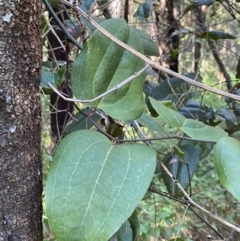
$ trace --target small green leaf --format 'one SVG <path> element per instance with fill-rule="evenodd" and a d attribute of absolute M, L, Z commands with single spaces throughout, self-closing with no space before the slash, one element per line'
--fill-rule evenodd
<path fill-rule="evenodd" d="M 161 120 L 158 118 L 154 118 L 145 114 L 142 114 L 140 118 L 138 118 L 138 120 L 141 124 L 141 125 L 145 126 L 152 135 L 154 137 L 165 137 L 169 136 L 169 133 L 163 128 L 161 124 Z M 161 140 L 157 141 L 161 144 L 161 142 L 163 142 L 169 145 L 169 148 L 176 147 L 174 148 L 178 148 L 176 142 L 173 141 L 175 140 L 170 139 L 166 139 L 165 140 Z M 156 142 L 155 140 L 154 144 Z"/>
<path fill-rule="evenodd" d="M 212 40 L 216 41 L 220 39 L 236 39 L 236 37 L 230 34 L 220 31 L 205 31 L 207 32 L 203 32 L 201 35 L 201 37 L 208 40 Z"/>
<path fill-rule="evenodd" d="M 179 53 L 179 49 L 175 49 L 171 47 L 170 48 L 170 54 L 173 60 L 176 60 Z"/>
<path fill-rule="evenodd" d="M 238 122 L 235 114 L 231 111 L 227 109 L 221 108 L 222 109 L 218 109 L 215 113 L 216 119 L 219 119 L 216 117 L 220 117 L 220 121 L 222 118 L 225 122 L 226 127 L 225 128 L 229 133 L 233 133 L 234 131 L 238 130 Z"/>
<path fill-rule="evenodd" d="M 49 68 L 42 66 L 41 73 L 41 81 L 40 83 L 41 87 L 50 89 L 47 83 L 49 82 L 54 85 L 55 85 L 55 81 L 54 72 L 51 72 Z"/>
<path fill-rule="evenodd" d="M 43 61 L 42 64 L 42 68 L 43 66 L 47 68 L 46 70 L 49 69 L 51 69 L 48 71 L 52 70 L 50 71 L 54 71 L 54 70 L 57 66 L 57 62 L 55 61 Z"/>
<path fill-rule="evenodd" d="M 92 7 L 92 5 L 96 2 L 93 0 L 85 0 L 83 1 L 79 1 L 79 4 L 78 4 L 81 9 L 86 12 L 90 10 Z"/>
<path fill-rule="evenodd" d="M 183 158 L 183 161 L 180 161 L 179 164 L 178 168 L 177 177 L 176 177 L 179 182 L 184 189 L 185 191 L 189 187 L 190 183 L 195 172 L 196 171 L 199 160 L 199 154 L 198 149 L 194 146 L 190 144 L 185 145 L 181 146 L 181 149 L 185 154 Z M 182 191 L 178 188 L 176 188 L 176 193 L 175 195 L 179 196 L 183 196 L 183 195 Z"/>
<path fill-rule="evenodd" d="M 169 125 L 173 127 L 180 128 L 183 124 L 186 118 L 182 115 L 176 111 L 173 110 L 169 108 L 164 105 L 159 101 L 154 100 L 156 99 L 150 98 L 150 101 L 152 105 L 162 119 L 166 121 Z"/>
<path fill-rule="evenodd" d="M 76 98 L 81 99 L 92 99 L 107 91 L 131 76 L 145 66 L 144 60 L 143 61 L 109 39 L 98 30 L 95 30 L 92 36 L 87 42 L 73 64 L 71 75 L 71 83 L 73 92 Z M 115 92 L 107 95 L 100 99 L 87 105 L 100 108 L 108 115 L 115 119 L 124 120 L 130 120 L 138 118 L 142 113 L 144 109 L 144 102 L 142 90 L 144 81 L 146 74 L 143 73 L 132 81 Z M 135 49 L 141 53 L 143 53 L 143 49 L 140 38 L 133 29 L 131 29 L 123 19 L 110 19 L 101 23 L 101 26 L 117 38 Z"/>
<path fill-rule="evenodd" d="M 199 153 L 196 147 L 190 144 L 186 144 L 186 145 L 181 146 L 181 149 L 185 154 L 182 159 L 182 161 L 177 154 L 168 153 L 164 159 L 165 164 L 168 169 L 171 173 L 179 182 L 184 189 L 185 191 L 189 187 L 190 183 L 191 180 L 197 168 L 197 167 L 199 160 Z M 179 197 L 183 196 L 183 194 L 181 190 L 177 187 L 174 181 L 163 169 L 163 173 L 162 176 L 169 193 L 175 196 L 179 196 Z"/>
<path fill-rule="evenodd" d="M 67 135 L 75 131 L 83 129 L 89 129 L 93 126 L 93 122 L 91 121 L 97 122 L 100 120 L 100 116 L 98 114 L 94 113 L 94 115 L 91 115 L 91 117 L 92 121 L 88 120 L 90 119 L 86 117 L 80 112 L 78 112 L 74 117 L 71 123 L 67 126 L 65 131 L 64 134 Z M 84 109 L 81 111 L 87 115 L 90 113 L 91 110 L 92 109 L 88 107 Z"/>
<path fill-rule="evenodd" d="M 165 164 L 165 165 L 171 174 L 176 178 L 178 170 L 179 162 L 179 157 L 178 155 L 174 153 L 169 152 L 164 156 L 163 161 Z M 173 179 L 172 181 L 172 179 L 164 169 L 162 171 L 162 175 L 160 175 L 160 179 L 162 176 L 165 185 L 168 191 L 171 195 L 175 195 L 176 191 L 176 186 Z"/>
<path fill-rule="evenodd" d="M 55 74 L 55 86 L 57 87 L 61 86 L 61 85 L 63 82 L 66 71 L 66 65 L 62 65 L 57 71 Z"/>
<path fill-rule="evenodd" d="M 137 209 L 136 209 L 129 218 L 128 220 L 131 226 L 132 230 L 133 236 L 132 240 L 135 241 L 137 238 L 140 232 L 140 221 L 138 217 L 138 214 Z"/>
<path fill-rule="evenodd" d="M 191 85 L 180 79 L 175 77 L 174 77 L 167 80 L 166 80 L 159 85 L 152 89 L 152 91 L 151 95 L 154 99 L 159 100 L 170 100 L 174 102 L 174 103 L 178 103 L 180 99 L 182 104 L 183 104 L 187 103 L 190 99 L 197 95 Z M 200 82 L 201 81 L 201 77 L 195 73 L 189 73 L 184 75 L 185 76 L 189 78 Z M 190 90 L 191 87 L 191 92 Z"/>
<path fill-rule="evenodd" d="M 57 148 L 48 175 L 45 198 L 46 208 L 46 212 L 51 230 L 55 237 L 59 241 L 71 241 L 75 240 L 88 241 L 107 241 L 122 225 L 133 212 L 140 201 L 146 192 L 153 177 L 156 166 L 156 153 L 150 148 L 142 144 L 128 144 L 114 145 L 108 138 L 96 131 L 90 130 L 80 130 L 67 135 L 60 143 Z"/>
<path fill-rule="evenodd" d="M 139 5 L 138 9 L 137 10 L 134 14 L 133 16 L 138 18 L 141 19 L 147 19 L 150 15 L 152 6 L 152 2 L 151 1 L 147 1 Z"/>
<path fill-rule="evenodd" d="M 240 130 L 235 132 L 232 134 L 232 138 L 233 137 L 239 141 L 240 141 Z"/>
<path fill-rule="evenodd" d="M 212 4 L 213 2 L 213 0 L 199 0 L 195 1 L 187 6 L 184 11 L 184 15 L 185 14 L 190 11 L 194 9 L 199 6 L 207 5 L 208 6 Z"/>
<path fill-rule="evenodd" d="M 217 172 L 219 179 L 222 185 L 240 202 L 240 184 L 239 180 L 240 162 L 240 142 L 237 140 L 233 138 L 229 137 L 225 137 L 225 138 L 220 139 L 217 143 L 214 150 L 214 160 L 215 168 Z"/>
<path fill-rule="evenodd" d="M 228 135 L 225 131 L 219 128 L 206 125 L 203 123 L 199 121 L 191 119 L 186 119 L 181 128 L 180 129 L 190 137 L 194 139 L 199 139 L 209 141 L 218 141 L 220 138 L 225 137 Z"/>
<path fill-rule="evenodd" d="M 206 122 L 212 119 L 214 119 L 214 113 L 213 109 L 203 105 L 200 103 L 193 100 L 189 100 L 185 105 L 180 107 L 178 110 L 179 112 L 187 118 L 194 119 L 196 119 L 202 122 Z"/>
<path fill-rule="evenodd" d="M 117 238 L 117 241 L 133 241 L 133 234 L 131 226 L 129 221 L 127 220 L 121 227 L 117 232 L 116 234 Z"/>
<path fill-rule="evenodd" d="M 187 140 L 183 140 L 181 141 L 181 145 L 183 145 L 190 144 L 195 146 L 198 150 L 199 154 L 199 158 L 200 160 L 204 158 L 209 155 L 212 150 L 214 146 L 214 144 L 212 143 L 203 142 L 199 142 Z"/>
<path fill-rule="evenodd" d="M 49 67 L 42 66 L 41 73 L 41 80 L 40 84 L 43 89 L 43 90 L 45 93 L 46 94 L 50 94 L 52 93 L 52 89 L 48 86 L 48 82 L 49 82 L 56 87 L 60 87 L 64 80 L 63 76 L 64 77 L 66 70 L 66 66 L 64 65 L 57 70 L 57 71 L 51 69 L 53 68 L 47 68 Z M 47 61 L 49 62 L 44 64 L 46 64 L 51 65 L 51 61 Z"/>

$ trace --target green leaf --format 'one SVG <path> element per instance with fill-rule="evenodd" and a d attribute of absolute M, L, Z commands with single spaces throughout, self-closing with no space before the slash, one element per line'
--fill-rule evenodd
<path fill-rule="evenodd" d="M 45 88 L 49 88 L 47 84 L 49 82 L 54 85 L 55 85 L 55 79 L 54 72 L 50 72 L 50 69 L 43 66 L 42 65 L 41 74 L 41 81 L 40 83 L 41 87 Z"/>
<path fill-rule="evenodd" d="M 180 128 L 183 124 L 186 119 L 185 117 L 176 111 L 173 110 L 169 108 L 164 105 L 159 101 L 157 101 L 154 99 L 150 97 L 150 101 L 152 105 L 161 118 L 166 121 L 169 125 L 173 127 Z"/>
<path fill-rule="evenodd" d="M 190 11 L 194 9 L 199 6 L 207 5 L 208 6 L 212 4 L 213 2 L 213 0 L 197 0 L 199 1 L 195 1 L 187 6 L 184 11 L 184 15 L 185 14 Z"/>
<path fill-rule="evenodd" d="M 134 29 L 139 36 L 142 42 L 144 53 L 144 55 L 153 56 L 159 56 L 159 49 L 157 44 L 152 40 L 150 36 L 139 29 L 132 27 L 130 28 Z"/>
<path fill-rule="evenodd" d="M 180 113 L 165 106 L 159 101 L 157 101 L 150 97 L 150 101 L 152 105 L 162 119 L 166 121 L 170 126 L 175 127 L 187 134 L 190 137 L 194 139 L 199 139 L 207 141 L 218 141 L 220 138 L 225 137 L 228 135 L 225 131 L 219 128 L 209 126 L 199 121 L 191 119 L 187 119 L 182 115 Z"/>
<path fill-rule="evenodd" d="M 64 80 L 63 76 L 64 77 L 66 71 L 66 67 L 67 66 L 63 65 L 56 71 L 52 71 L 52 69 L 44 66 L 42 66 L 41 73 L 41 80 L 40 85 L 43 89 L 43 90 L 46 94 L 50 94 L 52 93 L 52 89 L 48 86 L 48 82 L 49 82 L 56 87 L 60 87 Z M 47 61 L 49 62 L 51 61 Z M 51 63 L 47 63 L 49 64 Z"/>
<path fill-rule="evenodd" d="M 149 97 L 151 95 L 153 88 L 157 85 L 151 81 L 146 80 L 144 83 L 143 91 L 145 95 L 145 102 L 148 109 L 151 115 L 151 116 L 156 117 L 158 116 L 157 112 L 155 110 L 152 106 L 150 102 Z"/>
<path fill-rule="evenodd" d="M 199 154 L 199 158 L 200 160 L 204 158 L 210 154 L 214 146 L 214 144 L 212 143 L 203 142 L 199 142 L 188 140 L 182 140 L 181 142 L 181 146 L 182 145 L 190 144 L 195 146 L 198 150 Z"/>
<path fill-rule="evenodd" d="M 93 0 L 86 0 L 82 1 L 79 1 L 79 2 L 78 6 L 84 11 L 86 12 L 90 10 L 92 7 L 95 1 Z"/>
<path fill-rule="evenodd" d="M 233 137 L 239 141 L 240 141 L 240 130 L 235 132 L 232 134 L 232 138 Z"/>
<path fill-rule="evenodd" d="M 165 165 L 171 174 L 176 178 L 178 170 L 179 160 L 179 156 L 175 153 L 168 152 L 164 157 L 163 159 L 163 163 L 165 163 Z M 172 179 L 164 169 L 162 169 L 162 175 L 158 176 L 161 178 L 162 176 L 165 185 L 167 189 L 170 194 L 175 195 L 176 191 L 176 186 L 173 180 Z"/>
<path fill-rule="evenodd" d="M 193 100 L 191 100 L 183 106 L 181 106 L 178 110 L 179 112 L 187 118 L 194 119 L 198 119 L 199 121 L 206 122 L 212 119 L 214 119 L 214 113 L 213 109 L 206 106 L 204 106 L 200 103 Z"/>
<path fill-rule="evenodd" d="M 112 41 L 97 30 L 95 30 L 92 36 L 87 42 L 75 61 L 72 68 L 71 77 L 71 83 L 73 92 L 76 98 L 81 99 L 92 99 L 107 91 L 131 76 L 145 66 L 144 60 L 143 61 Z M 131 82 L 114 92 L 88 105 L 100 108 L 108 115 L 116 119 L 127 120 L 137 119 L 142 113 L 144 109 L 143 89 L 143 85 L 146 74 L 143 73 Z M 131 29 L 123 19 L 110 19 L 105 21 L 100 25 L 120 40 L 132 47 L 141 53 L 143 53 L 143 49 L 140 37 L 136 33 L 133 29 Z"/>
<path fill-rule="evenodd" d="M 133 16 L 138 18 L 141 19 L 147 19 L 150 15 L 152 6 L 152 2 L 151 1 L 147 1 L 139 5 L 138 9 L 137 10 L 134 14 Z"/>
<path fill-rule="evenodd" d="M 220 182 L 240 203 L 240 184 L 239 180 L 240 166 L 240 142 L 237 140 L 233 138 L 229 137 L 225 137 L 225 138 L 220 139 L 217 143 L 214 150 L 214 160 L 215 168 L 217 172 Z"/>
<path fill-rule="evenodd" d="M 165 137 L 169 136 L 169 133 L 163 128 L 161 124 L 161 120 L 158 118 L 154 118 L 145 114 L 142 114 L 141 117 L 138 118 L 138 120 L 141 124 L 141 125 L 145 126 L 152 135 L 154 137 Z M 164 142 L 169 145 L 169 148 L 176 147 L 177 147 L 177 144 L 171 139 L 164 139 L 166 140 L 161 140 L 158 142 Z"/>
<path fill-rule="evenodd" d="M 150 148 L 142 144 L 129 144 L 115 145 L 106 137 L 98 132 L 91 130 L 80 130 L 67 135 L 60 143 L 56 150 L 48 175 L 45 200 L 46 204 L 46 212 L 51 230 L 58 241 L 72 241 L 76 240 L 87 241 L 107 241 L 122 225 L 132 213 L 146 192 L 153 177 L 156 166 L 156 153 Z"/>
<path fill-rule="evenodd" d="M 168 153 L 164 159 L 165 164 L 168 169 L 171 173 L 179 182 L 184 189 L 185 191 L 189 187 L 190 183 L 191 180 L 197 168 L 197 167 L 199 160 L 199 153 L 196 147 L 190 144 L 186 144 L 186 145 L 181 146 L 181 150 L 185 153 L 182 160 L 181 159 L 177 154 Z M 181 190 L 177 187 L 174 181 L 163 169 L 163 173 L 162 176 L 169 193 L 175 196 L 183 196 L 183 194 Z M 188 162 L 188 168 L 187 166 L 186 162 L 187 164 Z"/>
<path fill-rule="evenodd" d="M 54 61 L 43 61 L 42 64 L 42 68 L 43 66 L 46 67 L 46 70 L 51 69 L 48 71 L 52 70 L 50 71 L 54 71 L 55 68 L 57 68 L 58 62 Z"/>
<path fill-rule="evenodd" d="M 186 119 L 180 129 L 190 137 L 194 139 L 199 139 L 209 141 L 218 141 L 220 138 L 225 137 L 228 135 L 225 131 L 219 128 L 206 125 L 203 123 L 199 121 L 191 119 Z"/>
<path fill-rule="evenodd" d="M 129 218 L 128 220 L 130 223 L 132 230 L 133 236 L 132 240 L 135 241 L 137 238 L 140 232 L 140 221 L 138 217 L 138 213 L 136 209 L 135 210 Z"/>
<path fill-rule="evenodd" d="M 233 133 L 234 131 L 238 130 L 238 122 L 235 114 L 231 111 L 227 109 L 221 108 L 222 109 L 218 109 L 215 113 L 216 119 L 224 120 L 225 124 L 226 125 L 224 129 L 228 131 L 229 133 Z M 218 118 L 219 117 L 221 118 Z"/>
<path fill-rule="evenodd" d="M 185 191 L 189 187 L 190 183 L 195 172 L 196 171 L 199 160 L 199 154 L 198 150 L 195 146 L 187 144 L 188 145 L 185 145 L 181 146 L 181 149 L 185 154 L 182 161 L 179 162 L 177 177 L 176 177 L 179 182 L 184 189 Z M 176 193 L 175 195 L 179 196 L 183 196 L 183 195 L 182 191 L 178 188 L 176 188 Z M 187 164 L 188 162 L 188 168 L 187 166 L 186 162 Z"/>
<path fill-rule="evenodd" d="M 90 119 L 86 117 L 80 112 L 78 112 L 74 117 L 71 123 L 67 126 L 65 131 L 64 134 L 67 135 L 75 131 L 83 129 L 89 129 L 93 126 L 93 122 L 89 120 Z M 95 123 L 99 121 L 100 120 L 100 116 L 98 114 L 94 113 L 95 114 L 91 115 L 91 118 Z M 91 108 L 88 107 L 84 109 L 81 111 L 87 115 L 91 112 Z"/>
<path fill-rule="evenodd" d="M 196 96 L 196 92 L 194 91 L 194 87 L 192 90 L 192 85 L 191 85 L 180 79 L 175 77 L 174 77 L 167 80 L 166 80 L 159 85 L 154 88 L 153 89 L 151 95 L 154 99 L 159 100 L 171 100 L 175 103 L 178 103 L 181 99 L 181 103 L 185 104 L 186 103 L 194 96 Z M 189 78 L 200 82 L 201 81 L 201 77 L 195 73 L 189 73 L 185 75 L 183 75 Z M 191 87 L 191 92 L 190 90 Z"/>
<path fill-rule="evenodd" d="M 121 227 L 117 232 L 116 234 L 117 236 L 117 241 L 133 241 L 133 234 L 131 226 L 129 221 L 127 220 Z"/>
<path fill-rule="evenodd" d="M 216 41 L 220 39 L 236 39 L 236 37 L 230 34 L 220 31 L 205 31 L 207 32 L 203 32 L 201 35 L 201 37 L 208 40 L 212 40 Z"/>

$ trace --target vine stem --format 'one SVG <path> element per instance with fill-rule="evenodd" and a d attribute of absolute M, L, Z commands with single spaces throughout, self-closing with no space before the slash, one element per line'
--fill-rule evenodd
<path fill-rule="evenodd" d="M 131 76 L 123 81 L 112 88 L 108 90 L 102 94 L 92 99 L 88 100 L 82 100 L 71 98 L 65 97 L 61 92 L 57 90 L 57 88 L 53 86 L 50 82 L 47 83 L 50 88 L 57 94 L 65 100 L 68 101 L 73 102 L 90 103 L 91 103 L 113 92 L 118 92 L 116 91 L 125 85 L 130 82 L 138 76 L 142 74 L 148 67 L 149 69 L 149 65 L 146 65 L 146 66 L 137 72 L 136 72 Z"/>
<path fill-rule="evenodd" d="M 61 2 L 69 6 L 76 11 L 84 18 L 103 34 L 114 42 L 118 44 L 120 46 L 124 48 L 147 63 L 152 67 L 162 71 L 170 75 L 174 76 L 183 80 L 186 82 L 205 90 L 223 96 L 233 99 L 238 100 L 240 100 L 240 96 L 235 95 L 206 85 L 191 79 L 187 77 L 173 71 L 153 61 L 129 46 L 118 39 L 103 28 L 88 15 L 82 10 L 78 7 L 77 7 L 70 3 L 65 0 L 61 0 Z"/>

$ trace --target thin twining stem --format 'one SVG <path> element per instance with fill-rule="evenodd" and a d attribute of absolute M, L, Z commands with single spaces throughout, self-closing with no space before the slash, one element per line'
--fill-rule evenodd
<path fill-rule="evenodd" d="M 134 73 L 133 75 L 128 78 L 112 88 L 108 90 L 102 94 L 92 99 L 88 100 L 81 100 L 73 98 L 69 98 L 65 97 L 62 93 L 58 91 L 56 87 L 55 87 L 49 82 L 48 81 L 48 86 L 57 94 L 65 100 L 68 101 L 73 102 L 90 103 L 91 103 L 113 92 L 115 92 L 119 89 L 125 85 L 130 82 L 138 76 L 142 74 L 148 67 L 149 69 L 149 65 L 147 65 L 139 71 Z"/>
<path fill-rule="evenodd" d="M 153 61 L 139 52 L 129 46 L 118 39 L 107 31 L 96 22 L 88 15 L 82 10 L 78 7 L 77 7 L 65 0 L 61 0 L 61 2 L 71 7 L 75 10 L 90 23 L 103 34 L 116 43 L 136 56 L 143 60 L 150 65 L 150 66 L 160 70 L 166 73 L 181 79 L 188 83 L 189 83 L 210 92 L 223 96 L 231 98 L 231 99 L 240 100 L 240 96 L 223 91 L 206 85 L 191 79 L 187 77 L 173 71 Z"/>
<path fill-rule="evenodd" d="M 200 139 L 194 139 L 189 137 L 176 135 L 172 135 L 170 136 L 155 137 L 149 138 L 144 138 L 134 139 L 118 140 L 119 143 L 123 143 L 128 142 L 132 143 L 139 142 L 149 142 L 163 140 L 175 139 L 182 140 L 188 140 L 193 142 L 197 142 L 208 143 L 216 144 L 216 141 Z"/>

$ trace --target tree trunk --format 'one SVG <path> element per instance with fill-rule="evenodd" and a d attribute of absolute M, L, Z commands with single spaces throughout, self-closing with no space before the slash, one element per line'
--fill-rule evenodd
<path fill-rule="evenodd" d="M 35 0 L 23 0 L 19 1 L 5 0 L 1 0 L 0 3 L 0 109 L 0 241 L 42 241 L 42 224 L 41 220 L 42 212 L 42 185 L 40 151 L 41 111 L 40 105 L 39 90 L 41 58 L 41 31 L 40 27 L 41 5 L 41 1 Z"/>

